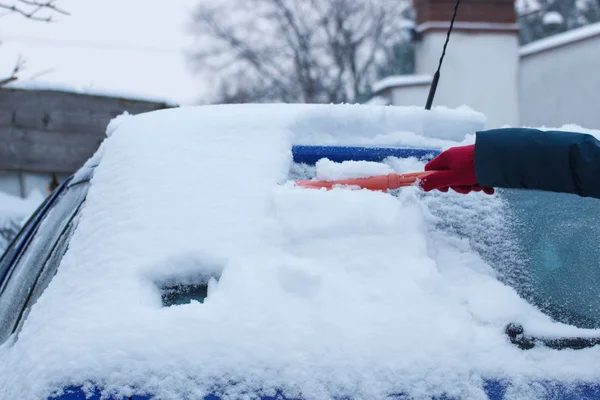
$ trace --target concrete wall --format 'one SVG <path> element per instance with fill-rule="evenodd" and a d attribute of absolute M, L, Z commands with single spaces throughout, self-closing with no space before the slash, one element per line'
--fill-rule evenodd
<path fill-rule="evenodd" d="M 487 129 L 509 125 L 516 126 L 519 122 L 518 90 L 519 48 L 517 32 L 513 31 L 457 30 L 452 33 L 441 73 L 441 78 L 433 105 L 442 105 L 454 108 L 464 104 L 488 116 Z M 416 74 L 433 74 L 436 70 L 446 36 L 445 32 L 438 30 L 424 32 L 417 48 L 416 57 Z"/>
<path fill-rule="evenodd" d="M 38 191 L 45 195 L 54 175 L 60 181 L 77 170 L 96 150 L 105 137 L 105 129 L 110 120 L 126 111 L 133 114 L 168 108 L 168 104 L 47 90 L 0 89 L 0 191 L 26 198 L 34 191 Z"/>
<path fill-rule="evenodd" d="M 561 37 L 555 37 L 548 41 L 534 44 L 537 47 L 527 46 L 521 52 L 520 90 L 521 125 L 538 127 L 540 126 L 559 127 L 565 124 L 575 124 L 592 129 L 600 129 L 600 34 L 586 38 L 559 43 Z M 565 39 L 569 39 L 573 34 L 566 33 Z"/>

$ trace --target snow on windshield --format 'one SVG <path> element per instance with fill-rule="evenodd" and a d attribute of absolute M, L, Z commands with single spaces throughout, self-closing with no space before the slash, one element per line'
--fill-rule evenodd
<path fill-rule="evenodd" d="M 508 322 L 524 323 L 534 333 L 582 333 L 574 328 L 555 324 L 502 283 L 474 247 L 503 239 L 502 200 L 497 196 L 424 193 L 411 186 L 391 194 L 340 189 L 324 191 L 297 188 L 287 179 L 292 168 L 291 147 L 294 143 L 438 146 L 472 140 L 474 131 L 483 128 L 484 117 L 471 111 L 439 109 L 428 112 L 415 108 L 348 106 L 243 106 L 168 109 L 123 119 L 103 145 L 102 160 L 95 173 L 79 225 L 55 278 L 32 310 L 18 338 L 0 346 L 0 398 L 38 399 L 64 386 L 94 384 L 113 394 L 151 393 L 163 399 L 200 398 L 211 391 L 234 399 L 251 393 L 273 395 L 279 390 L 289 396 L 310 399 L 347 398 L 383 399 L 394 393 L 408 393 L 414 397 L 444 394 L 466 398 L 483 398 L 482 378 L 504 378 L 514 382 L 518 395 L 531 379 L 587 380 L 600 378 L 599 349 L 576 352 L 535 349 L 523 353 L 509 343 L 503 332 Z M 163 308 L 157 283 L 197 274 L 221 276 L 208 282 L 208 296 L 204 301 Z M 366 173 L 421 171 L 423 161 L 388 159 L 385 167 L 363 164 Z M 325 161 L 319 165 L 322 176 L 349 176 L 361 173 L 360 163 L 334 165 Z M 459 229 L 477 229 L 482 243 L 471 243 L 458 235 Z M 451 221 L 464 221 L 453 229 L 447 229 Z"/>

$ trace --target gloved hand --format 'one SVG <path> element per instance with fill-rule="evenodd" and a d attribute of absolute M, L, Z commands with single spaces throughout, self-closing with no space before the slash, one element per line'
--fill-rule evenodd
<path fill-rule="evenodd" d="M 494 194 L 494 188 L 484 188 L 480 186 L 477 181 L 475 169 L 475 145 L 470 145 L 451 148 L 443 152 L 431 161 L 425 167 L 425 171 L 435 171 L 421 181 L 421 187 L 427 192 L 436 189 L 446 193 L 450 188 L 459 193 L 466 194 L 472 191 L 478 192 L 483 190 L 487 194 Z"/>

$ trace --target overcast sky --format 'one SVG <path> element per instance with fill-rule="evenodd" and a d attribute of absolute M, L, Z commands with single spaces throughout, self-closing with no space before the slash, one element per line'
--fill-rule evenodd
<path fill-rule="evenodd" d="M 206 97 L 206 86 L 202 77 L 192 75 L 184 51 L 191 49 L 192 37 L 187 30 L 192 9 L 200 1 L 224 1 L 217 0 L 58 0 L 57 5 L 70 12 L 70 16 L 57 15 L 55 23 L 33 22 L 17 15 L 0 13 L 0 77 L 8 75 L 19 54 L 27 61 L 27 68 L 21 75 L 24 81 L 34 78 L 37 82 L 72 86 L 79 90 L 97 90 L 161 98 L 183 104 L 191 104 Z"/>

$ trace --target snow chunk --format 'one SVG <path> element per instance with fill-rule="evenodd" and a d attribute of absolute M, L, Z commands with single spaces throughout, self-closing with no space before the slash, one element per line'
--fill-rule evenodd
<path fill-rule="evenodd" d="M 376 162 L 356 161 L 345 161 L 341 163 L 333 162 L 327 159 L 322 159 L 316 163 L 316 178 L 319 180 L 337 180 L 353 178 L 362 178 L 388 174 L 394 172 L 388 165 Z"/>
<path fill-rule="evenodd" d="M 392 106 L 370 106 L 365 105 L 329 106 L 311 105 L 304 108 L 289 109 L 302 112 L 287 115 L 292 118 L 288 129 L 292 129 L 294 145 L 350 145 L 373 146 L 383 145 L 392 146 L 428 146 L 436 147 L 440 140 L 462 141 L 467 136 L 485 128 L 486 117 L 466 106 L 462 106 L 455 109 L 440 106 L 429 110 L 415 106 L 406 107 Z M 257 118 L 261 118 L 260 113 Z"/>
<path fill-rule="evenodd" d="M 132 117 L 133 116 L 126 111 L 124 113 L 112 119 L 109 123 L 106 129 L 106 136 L 109 137 L 126 121 Z"/>
<path fill-rule="evenodd" d="M 544 25 L 562 25 L 564 22 L 564 17 L 559 12 L 555 11 L 551 11 L 544 14 L 543 19 L 542 21 Z"/>

